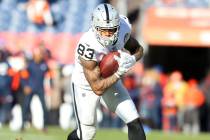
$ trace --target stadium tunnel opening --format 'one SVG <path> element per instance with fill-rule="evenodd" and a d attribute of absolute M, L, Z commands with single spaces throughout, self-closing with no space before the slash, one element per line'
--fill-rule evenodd
<path fill-rule="evenodd" d="M 200 47 L 196 47 L 176 46 L 154 46 L 150 45 L 148 49 L 148 53 L 146 55 L 144 59 L 145 63 L 144 61 L 146 67 L 153 67 L 158 65 L 161 66 L 164 73 L 170 73 L 175 70 L 177 70 L 181 71 L 185 80 L 189 80 L 190 78 L 194 78 L 198 80 L 198 81 L 202 80 L 210 69 L 210 48 Z"/>

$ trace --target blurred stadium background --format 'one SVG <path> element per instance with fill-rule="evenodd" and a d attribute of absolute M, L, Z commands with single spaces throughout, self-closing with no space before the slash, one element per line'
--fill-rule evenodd
<path fill-rule="evenodd" d="M 127 15 L 133 27 L 132 35 L 136 37 L 143 46 L 145 51 L 145 55 L 141 61 L 135 65 L 129 73 L 123 77 L 123 81 L 129 92 L 138 110 L 144 121 L 144 128 L 147 133 L 148 139 L 162 139 L 181 140 L 194 139 L 205 140 L 210 137 L 210 90 L 210 0 L 0 0 L 0 139 L 33 140 L 35 135 L 44 140 L 65 139 L 69 131 L 75 127 L 75 122 L 73 113 L 71 95 L 69 87 L 70 83 L 71 71 L 74 66 L 74 49 L 82 33 L 89 29 L 90 23 L 91 13 L 95 6 L 100 3 L 107 2 L 112 4 L 123 14 Z M 33 57 L 36 53 L 37 48 L 42 51 L 42 54 L 49 68 L 49 72 L 44 77 L 44 93 L 47 109 L 47 134 L 39 130 L 44 130 L 43 117 L 43 110 L 40 105 L 40 101 L 34 96 L 31 103 L 31 111 L 27 113 L 27 117 L 26 122 L 22 122 L 21 115 L 21 110 L 24 105 L 24 101 L 27 94 L 21 82 L 22 78 L 27 81 L 30 77 L 30 75 L 25 79 L 24 72 L 27 64 Z M 98 110 L 98 121 L 99 133 L 96 138 L 99 139 L 126 139 L 126 128 L 122 122 L 117 116 L 101 106 Z M 22 133 L 22 123 L 25 129 L 24 133 Z"/>

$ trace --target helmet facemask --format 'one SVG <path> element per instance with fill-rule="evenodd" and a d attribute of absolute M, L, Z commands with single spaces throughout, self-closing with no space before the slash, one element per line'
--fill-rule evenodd
<path fill-rule="evenodd" d="M 117 11 L 109 4 L 99 4 L 101 5 L 97 6 L 93 13 L 92 18 L 92 28 L 95 33 L 97 39 L 99 43 L 106 47 L 112 45 L 117 41 L 119 34 L 119 15 Z M 109 30 L 112 32 L 113 32 L 111 36 L 105 36 L 101 34 L 101 30 L 103 33 L 103 30 Z"/>
<path fill-rule="evenodd" d="M 112 29 L 102 28 L 96 27 L 95 30 L 97 31 L 95 31 L 97 39 L 102 45 L 107 46 L 112 45 L 117 41 L 119 32 L 119 27 L 115 27 Z M 112 36 L 104 36 L 100 34 L 101 30 L 115 30 L 115 32 L 113 32 Z"/>

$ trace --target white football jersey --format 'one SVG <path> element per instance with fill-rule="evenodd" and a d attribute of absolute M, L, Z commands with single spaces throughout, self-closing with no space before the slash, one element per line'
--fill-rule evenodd
<path fill-rule="evenodd" d="M 79 56 L 84 59 L 86 60 L 90 60 L 98 62 L 100 61 L 103 55 L 109 53 L 110 51 L 114 51 L 122 49 L 129 38 L 131 33 L 131 25 L 128 20 L 128 18 L 124 16 L 120 16 L 120 21 L 119 36 L 117 42 L 113 45 L 105 47 L 98 42 L 94 32 L 93 31 L 91 27 L 89 30 L 90 31 L 85 32 L 81 37 L 77 45 L 75 52 L 75 66 L 72 75 L 72 82 L 78 86 L 79 86 L 82 88 L 89 90 L 91 90 L 91 88 L 87 80 L 86 79 L 84 74 L 82 64 L 81 66 L 80 61 L 78 58 Z"/>

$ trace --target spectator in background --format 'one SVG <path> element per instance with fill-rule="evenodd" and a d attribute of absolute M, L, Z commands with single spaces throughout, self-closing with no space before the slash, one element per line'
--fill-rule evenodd
<path fill-rule="evenodd" d="M 161 127 L 161 104 L 162 92 L 159 81 L 159 74 L 157 70 L 153 69 L 148 69 L 150 70 L 146 70 L 142 80 L 142 86 L 140 92 L 140 112 L 151 127 L 157 129 Z"/>
<path fill-rule="evenodd" d="M 11 67 L 9 70 L 9 75 L 10 75 L 12 79 L 11 84 L 12 96 L 13 94 L 14 100 L 13 105 L 14 105 L 18 104 L 22 106 L 23 100 L 23 91 L 21 85 L 21 84 L 22 79 L 27 79 L 28 77 L 28 73 L 25 69 L 25 57 L 23 52 L 16 52 L 18 53 L 12 54 L 8 57 L 8 61 Z"/>
<path fill-rule="evenodd" d="M 37 25 L 45 25 L 52 26 L 53 24 L 53 17 L 51 13 L 49 1 L 48 3 L 48 0 L 29 0 L 29 3 L 28 1 L 26 9 L 28 17 L 31 22 L 36 24 Z"/>
<path fill-rule="evenodd" d="M 175 103 L 173 109 L 174 111 L 175 105 L 177 108 L 177 117 L 178 129 L 181 130 L 182 130 L 183 124 L 184 112 L 185 108 L 184 103 L 184 98 L 187 91 L 187 86 L 188 88 L 186 81 L 184 81 L 182 74 L 180 71 L 175 71 L 171 73 L 169 77 L 169 81 L 168 82 L 164 88 L 164 96 L 171 99 L 171 101 L 173 97 L 175 101 Z M 175 112 L 175 111 L 172 112 L 176 113 Z M 167 101 L 166 99 L 165 101 Z"/>
<path fill-rule="evenodd" d="M 29 111 L 29 109 L 32 97 L 36 94 L 39 98 L 41 102 L 44 115 L 44 132 L 46 129 L 47 111 L 47 109 L 45 101 L 44 82 L 45 75 L 47 74 L 48 70 L 48 66 L 44 58 L 44 55 L 42 54 L 46 53 L 39 47 L 33 49 L 33 56 L 32 60 L 29 60 L 27 66 L 27 70 L 29 73 L 29 78 L 24 83 L 24 90 L 25 96 L 23 110 L 23 122 L 27 120 L 27 114 Z M 24 129 L 24 126 L 23 127 Z"/>
<path fill-rule="evenodd" d="M 205 104 L 202 109 L 203 113 L 201 114 L 202 120 L 201 119 L 202 123 L 202 129 L 205 131 L 210 131 L 210 71 L 209 71 L 206 76 L 201 82 L 201 90 L 203 91 L 206 101 L 205 99 Z"/>
<path fill-rule="evenodd" d="M 174 94 L 171 92 L 167 92 L 167 89 L 164 89 L 162 101 L 162 114 L 163 130 L 165 131 L 169 131 L 169 132 L 173 131 L 177 131 L 177 106 Z"/>
<path fill-rule="evenodd" d="M 198 110 L 200 106 L 204 103 L 204 97 L 203 92 L 199 89 L 197 81 L 194 79 L 190 79 L 188 82 L 188 89 L 184 97 L 185 108 L 184 117 L 184 122 L 183 131 L 188 134 L 192 133 L 193 134 L 198 134 L 199 132 L 199 127 L 200 129 L 199 122 L 199 110 Z"/>
<path fill-rule="evenodd" d="M 9 67 L 10 67 L 7 61 L 4 50 L 1 49 L 0 52 L 0 128 L 1 126 L 1 125 L 6 123 L 8 120 L 10 114 L 12 103 L 13 100 L 10 86 L 11 84 L 11 78 L 8 74 Z"/>
<path fill-rule="evenodd" d="M 14 131 L 18 131 L 21 129 L 22 123 L 22 112 L 21 108 L 23 104 L 24 97 L 23 90 L 22 86 L 21 81 L 28 78 L 28 73 L 25 69 L 25 56 L 23 52 L 21 51 L 16 51 L 18 52 L 14 52 L 8 57 L 8 61 L 10 65 L 9 74 L 11 77 L 11 88 L 13 99 L 11 114 L 11 117 L 9 125 L 10 129 Z"/>

